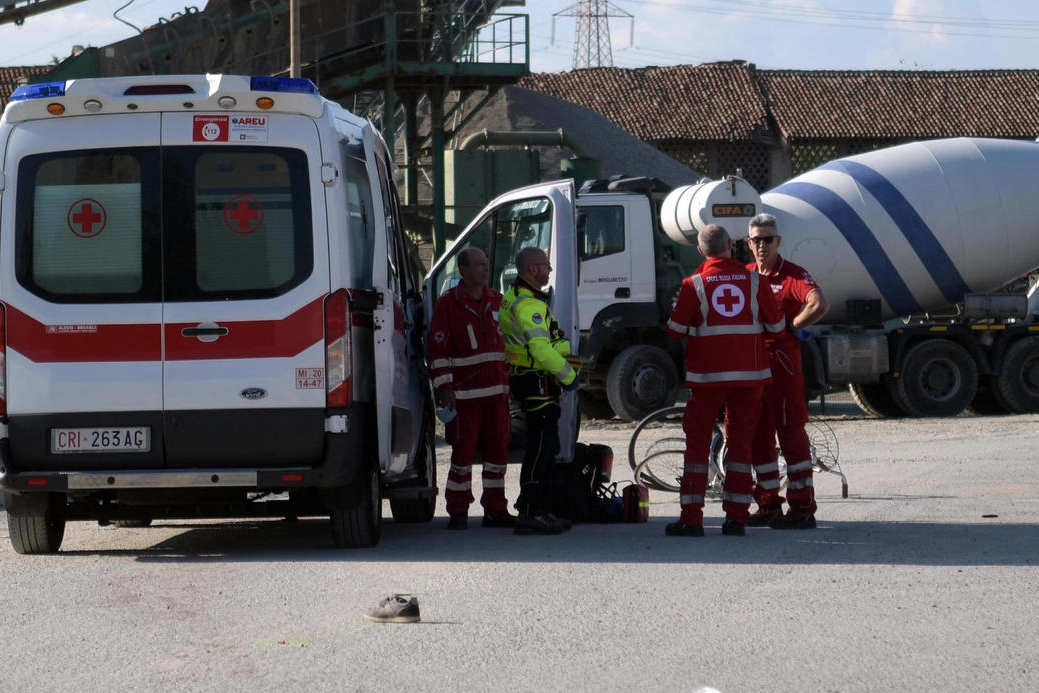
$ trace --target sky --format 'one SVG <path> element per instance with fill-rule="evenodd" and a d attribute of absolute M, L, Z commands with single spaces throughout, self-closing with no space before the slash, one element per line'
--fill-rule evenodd
<path fill-rule="evenodd" d="M 604 23 L 609 26 L 610 54 L 613 66 L 629 68 L 744 60 L 766 69 L 930 70 L 977 69 L 1039 69 L 1039 1 L 1028 0 L 608 0 L 609 20 L 584 24 L 598 36 Z M 142 28 L 184 12 L 187 7 L 204 7 L 204 0 L 194 4 L 189 0 L 87 0 L 64 8 L 29 17 L 22 26 L 0 24 L 0 66 L 41 65 L 69 56 L 74 45 L 99 47 L 133 36 Z M 573 69 L 578 0 L 526 0 L 526 7 L 506 7 L 502 11 L 529 15 L 532 72 L 559 72 Z"/>

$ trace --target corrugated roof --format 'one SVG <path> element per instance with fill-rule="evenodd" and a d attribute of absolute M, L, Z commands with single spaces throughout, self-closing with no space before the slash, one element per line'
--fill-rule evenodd
<path fill-rule="evenodd" d="M 923 71 L 840 71 L 760 70 L 740 60 L 691 66 L 628 68 L 595 68 L 562 73 L 529 75 L 519 85 L 586 106 L 642 139 L 652 142 L 677 139 L 709 141 L 750 139 L 770 115 L 786 137 L 805 139 L 863 138 L 928 138 L 952 136 L 982 136 L 1018 138 L 1039 137 L 1039 70 Z"/>

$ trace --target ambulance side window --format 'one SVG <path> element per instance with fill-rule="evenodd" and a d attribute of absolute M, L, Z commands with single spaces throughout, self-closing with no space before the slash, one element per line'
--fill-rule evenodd
<path fill-rule="evenodd" d="M 351 267 L 358 287 L 370 288 L 373 280 L 372 258 L 374 253 L 375 236 L 374 221 L 374 208 L 363 146 L 358 142 L 343 145 L 346 168 L 345 176 L 346 184 L 346 246 L 349 250 Z"/>
<path fill-rule="evenodd" d="M 158 249 L 158 207 L 157 150 L 141 148 L 48 153 L 27 157 L 20 162 L 18 180 L 16 248 L 18 282 L 34 293 L 54 302 L 155 301 L 161 297 Z"/>

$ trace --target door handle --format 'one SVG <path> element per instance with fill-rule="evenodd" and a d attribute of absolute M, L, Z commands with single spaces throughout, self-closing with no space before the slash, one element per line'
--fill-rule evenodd
<path fill-rule="evenodd" d="M 202 342 L 213 342 L 229 333 L 229 329 L 218 325 L 214 323 L 201 323 L 194 327 L 188 327 L 182 328 L 181 333 L 183 337 L 196 337 Z"/>

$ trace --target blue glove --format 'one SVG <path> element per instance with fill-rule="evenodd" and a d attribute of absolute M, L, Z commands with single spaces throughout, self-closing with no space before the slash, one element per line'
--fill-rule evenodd
<path fill-rule="evenodd" d="M 791 330 L 791 334 L 799 341 L 803 342 L 808 341 L 814 338 L 814 334 L 810 331 L 802 328 L 803 329 L 797 329 Z"/>
<path fill-rule="evenodd" d="M 563 391 L 570 392 L 574 391 L 578 389 L 581 381 L 579 376 L 575 376 L 574 380 L 570 384 L 562 386 Z"/>

